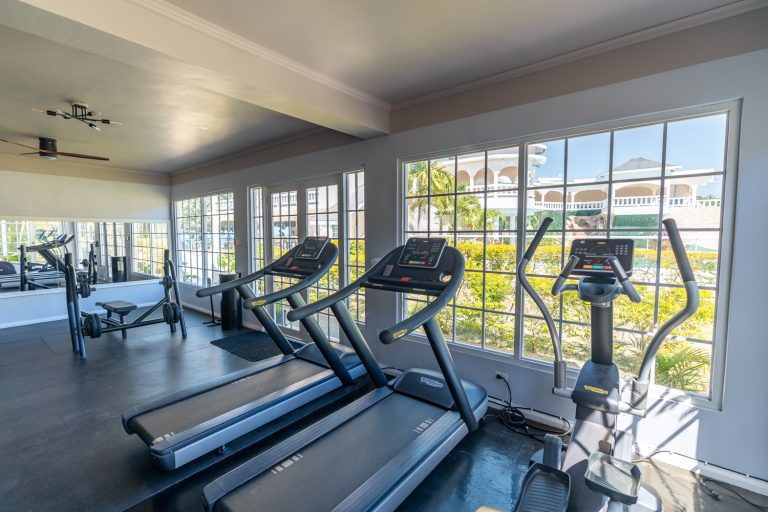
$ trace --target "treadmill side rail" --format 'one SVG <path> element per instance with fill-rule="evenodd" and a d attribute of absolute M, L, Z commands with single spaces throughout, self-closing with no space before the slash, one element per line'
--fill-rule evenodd
<path fill-rule="evenodd" d="M 216 502 L 248 481 L 274 466 L 276 462 L 286 459 L 297 451 L 330 432 L 340 425 L 355 417 L 393 393 L 390 388 L 378 388 L 339 410 L 335 413 L 324 418 L 304 429 L 277 445 L 269 449 L 206 485 L 203 491 L 203 502 L 207 512 L 212 512 Z"/>
<path fill-rule="evenodd" d="M 416 478 L 419 484 L 428 474 L 416 475 L 410 471 L 404 474 L 403 469 L 417 467 L 426 459 L 437 450 L 440 445 L 447 439 L 451 439 L 456 431 L 461 431 L 456 442 L 465 436 L 468 431 L 467 425 L 462 421 L 460 415 L 456 412 L 448 410 L 423 433 L 415 439 L 382 467 L 365 482 L 334 508 L 334 512 L 340 512 L 352 510 L 368 510 L 371 505 L 385 499 L 394 482 L 398 482 L 402 479 Z"/>

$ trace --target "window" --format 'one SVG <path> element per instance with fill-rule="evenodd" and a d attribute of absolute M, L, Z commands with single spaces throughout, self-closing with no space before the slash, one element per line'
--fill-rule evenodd
<path fill-rule="evenodd" d="M 298 220 L 297 189 L 271 193 L 272 253 L 272 261 L 276 260 L 298 243 Z M 299 322 L 289 322 L 286 316 L 291 309 L 286 300 L 274 304 L 274 318 L 278 325 L 295 331 L 299 331 Z M 295 280 L 291 278 L 273 276 L 272 281 L 273 290 L 277 291 L 295 284 Z"/>
<path fill-rule="evenodd" d="M 550 290 L 574 238 L 593 237 L 631 238 L 636 242 L 633 281 L 644 301 L 632 305 L 624 295 L 614 303 L 615 361 L 624 375 L 635 375 L 653 331 L 679 309 L 686 297 L 661 220 L 670 216 L 677 221 L 701 290 L 701 304 L 696 314 L 673 332 L 659 351 L 654 379 L 660 385 L 708 397 L 717 385 L 712 366 L 717 364 L 718 340 L 725 335 L 725 293 L 721 290 L 723 271 L 730 259 L 729 229 L 733 205 L 725 203 L 733 194 L 732 164 L 726 150 L 730 143 L 729 120 L 736 108 L 730 106 L 720 111 L 688 111 L 686 115 L 592 133 L 572 133 L 557 139 L 522 141 L 514 147 L 405 163 L 405 236 L 441 236 L 459 248 L 468 260 L 464 284 L 451 307 L 444 310 L 439 321 L 447 337 L 454 342 L 507 353 L 517 358 L 552 360 L 551 346 L 545 325 L 535 304 L 526 298 L 514 275 L 518 254 L 514 246 L 529 243 L 542 220 L 548 216 L 555 219 L 529 267 L 530 281 L 546 302 L 562 332 L 564 357 L 573 368 L 589 358 L 589 306 L 572 294 L 552 298 Z M 408 311 L 422 307 L 421 299 L 406 296 L 403 308 Z M 525 219 L 518 223 L 518 209 Z"/>
<path fill-rule="evenodd" d="M 77 244 L 77 257 L 79 262 L 88 258 L 91 245 L 92 244 L 97 241 L 97 232 L 96 223 L 92 222 L 76 222 Z"/>
<path fill-rule="evenodd" d="M 180 282 L 195 286 L 203 286 L 203 255 L 202 232 L 202 197 L 196 197 L 175 201 L 175 223 L 177 262 Z"/>
<path fill-rule="evenodd" d="M 406 200 L 406 237 L 442 237 L 462 252 L 467 260 L 464 283 L 452 304 L 441 312 L 438 321 L 447 339 L 481 348 L 507 352 L 514 352 L 513 335 L 514 331 L 516 238 L 514 229 L 517 212 L 517 185 L 519 148 L 515 146 L 488 152 L 477 152 L 407 163 L 405 167 Z M 404 301 L 405 310 L 412 311 L 423 308 L 425 298 L 419 296 L 407 296 Z"/>
<path fill-rule="evenodd" d="M 168 225 L 165 223 L 132 223 L 132 268 L 133 272 L 155 277 L 163 276 L 164 252 L 168 247 Z"/>
<path fill-rule="evenodd" d="M 365 192 L 364 171 L 360 170 L 345 173 L 345 211 L 347 223 L 346 227 L 345 248 L 346 252 L 344 260 L 345 272 L 345 284 L 349 284 L 359 278 L 365 271 Z M 365 290 L 363 288 L 348 298 L 348 306 L 354 319 L 361 323 L 365 323 Z"/>
<path fill-rule="evenodd" d="M 235 271 L 234 236 L 234 200 L 232 191 L 179 200 L 175 201 L 175 213 L 178 268 L 181 282 L 195 286 L 209 286 L 218 283 L 218 273 Z"/>
<path fill-rule="evenodd" d="M 263 191 L 261 187 L 250 187 L 250 194 L 251 220 L 251 272 L 254 272 L 264 267 L 266 263 L 265 247 L 264 216 L 264 204 Z M 263 280 L 259 279 L 251 284 L 257 296 L 264 295 Z"/>
<path fill-rule="evenodd" d="M 339 219 L 339 185 L 323 185 L 306 189 L 306 226 L 307 236 L 314 236 L 329 237 L 331 243 L 338 245 Z M 308 302 L 312 303 L 322 299 L 339 289 L 339 264 L 338 260 L 327 273 L 315 284 L 308 289 Z M 326 309 L 316 314 L 317 321 L 330 340 L 339 341 L 339 327 L 336 319 L 330 310 Z"/>
<path fill-rule="evenodd" d="M 17 220 L 0 220 L 0 260 L 15 262 L 19 262 L 19 245 L 35 245 L 43 241 L 63 233 L 62 223 L 58 221 L 39 221 Z M 35 252 L 30 252 L 28 255 L 29 260 L 36 263 L 44 263 L 44 260 Z"/>
<path fill-rule="evenodd" d="M 126 256 L 125 245 L 125 224 L 121 223 L 102 223 L 101 226 L 102 231 L 101 236 L 101 249 L 102 253 L 104 270 L 107 276 L 111 276 L 112 269 L 111 264 L 111 258 Z"/>

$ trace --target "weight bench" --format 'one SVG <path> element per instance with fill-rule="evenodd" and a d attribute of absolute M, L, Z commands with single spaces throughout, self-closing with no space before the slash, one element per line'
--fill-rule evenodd
<path fill-rule="evenodd" d="M 137 309 L 137 305 L 130 302 L 119 300 L 114 301 L 96 302 L 96 306 L 100 306 L 107 311 L 107 317 L 102 319 L 103 322 L 109 325 L 116 326 L 125 325 L 125 317 L 131 312 Z M 122 329 L 122 337 L 127 339 L 127 334 L 126 329 Z M 119 321 L 116 320 L 111 316 L 116 313 L 119 317 Z"/>

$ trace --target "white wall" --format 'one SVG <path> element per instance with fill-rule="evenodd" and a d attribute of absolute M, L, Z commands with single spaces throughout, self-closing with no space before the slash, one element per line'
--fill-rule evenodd
<path fill-rule="evenodd" d="M 168 220 L 170 216 L 168 204 L 170 189 L 168 185 L 43 174 L 31 172 L 20 172 L 9 166 L 7 161 L 0 165 L 0 218 L 14 217 L 25 219 L 110 220 Z M 112 174 L 105 168 L 104 175 Z"/>
<path fill-rule="evenodd" d="M 228 188 L 235 190 L 237 238 L 243 242 L 237 249 L 238 271 L 247 272 L 247 238 L 246 186 L 254 184 L 266 185 L 366 165 L 367 257 L 381 256 L 398 243 L 399 205 L 397 188 L 398 158 L 457 148 L 679 108 L 743 97 L 730 314 L 727 342 L 726 376 L 722 410 L 703 408 L 658 398 L 650 406 L 651 414 L 636 427 L 638 444 L 666 449 L 768 480 L 768 399 L 764 398 L 768 385 L 768 330 L 765 323 L 765 293 L 768 283 L 762 264 L 768 251 L 768 231 L 763 224 L 768 217 L 768 145 L 766 139 L 768 112 L 768 49 L 703 64 L 392 135 L 174 186 L 171 195 L 175 197 Z M 454 356 L 462 375 L 486 386 L 491 394 L 503 396 L 505 390 L 494 377 L 495 369 L 509 373 L 515 402 L 554 413 L 573 415 L 573 406 L 550 395 L 551 374 L 544 370 L 455 349 Z M 425 344 L 404 340 L 388 348 L 372 343 L 380 361 L 397 366 L 435 366 Z M 395 321 L 396 307 L 390 296 L 370 293 L 368 300 L 368 338 L 375 341 L 377 331 Z"/>

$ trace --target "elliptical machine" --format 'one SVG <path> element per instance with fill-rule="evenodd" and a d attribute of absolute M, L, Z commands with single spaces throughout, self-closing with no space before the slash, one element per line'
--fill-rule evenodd
<path fill-rule="evenodd" d="M 578 239 L 572 243 L 569 259 L 552 287 L 552 295 L 573 291 L 578 293 L 580 299 L 591 304 L 591 359 L 581 367 L 574 389 L 568 388 L 566 382 L 566 363 L 562 355 L 562 341 L 549 310 L 526 277 L 527 267 L 553 219 L 545 218 L 518 266 L 518 279 L 545 318 L 555 354 L 553 394 L 573 400 L 576 405 L 576 417 L 567 450 L 563 458 L 561 438 L 550 435 L 546 436 L 544 449 L 533 456 L 529 469 L 523 481 L 521 492 L 515 511 L 520 512 L 544 511 L 663 511 L 661 501 L 654 491 L 642 485 L 640 469 L 631 460 L 633 438 L 632 433 L 616 429 L 619 413 L 626 413 L 641 417 L 645 416 L 650 378 L 656 355 L 662 343 L 671 331 L 696 312 L 699 302 L 699 291 L 675 222 L 672 218 L 663 221 L 686 291 L 686 306 L 657 330 L 645 352 L 638 376 L 631 381 L 631 392 L 628 402 L 622 401 L 618 368 L 613 360 L 613 301 L 621 294 L 627 295 L 632 302 L 640 302 L 641 298 L 629 279 L 632 273 L 634 243 L 632 239 L 600 238 Z M 570 275 L 582 276 L 577 284 L 564 284 Z"/>

